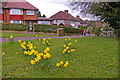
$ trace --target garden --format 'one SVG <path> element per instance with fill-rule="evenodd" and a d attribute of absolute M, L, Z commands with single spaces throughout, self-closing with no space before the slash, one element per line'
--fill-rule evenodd
<path fill-rule="evenodd" d="M 105 37 L 96 37 L 98 36 L 91 37 L 75 38 L 55 39 L 48 38 L 42 39 L 43 38 L 39 39 L 36 34 L 36 40 L 29 40 L 23 41 L 19 40 L 18 42 L 13 42 L 13 37 L 15 36 L 10 36 L 10 38 L 9 42 L 6 42 L 2 43 L 2 77 L 5 78 L 117 78 L 118 76 L 118 43 L 117 38 Z"/>

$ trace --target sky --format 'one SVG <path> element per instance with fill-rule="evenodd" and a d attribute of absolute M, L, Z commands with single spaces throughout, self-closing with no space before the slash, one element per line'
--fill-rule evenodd
<path fill-rule="evenodd" d="M 38 8 L 42 15 L 45 14 L 47 18 L 48 18 L 60 11 L 68 10 L 69 13 L 75 17 L 79 14 L 78 13 L 73 11 L 72 8 L 71 10 L 69 6 L 68 8 L 68 0 L 25 0 L 30 3 L 36 7 Z M 79 15 L 81 19 L 82 18 L 83 19 L 84 20 L 88 19 L 89 21 L 89 18 L 83 18 L 81 16 L 81 15 Z"/>

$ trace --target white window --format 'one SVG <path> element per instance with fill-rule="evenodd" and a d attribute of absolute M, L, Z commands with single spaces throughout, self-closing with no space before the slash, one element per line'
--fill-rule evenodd
<path fill-rule="evenodd" d="M 10 9 L 10 14 L 23 15 L 23 9 Z"/>
<path fill-rule="evenodd" d="M 0 23 L 3 23 L 3 20 L 0 20 Z"/>
<path fill-rule="evenodd" d="M 0 14 L 3 14 L 3 10 L 4 9 L 0 8 Z"/>
<path fill-rule="evenodd" d="M 46 24 L 50 25 L 50 21 L 38 21 L 38 24 Z"/>
<path fill-rule="evenodd" d="M 11 20 L 10 23 L 20 23 L 20 24 L 24 22 L 21 20 Z"/>
<path fill-rule="evenodd" d="M 27 10 L 27 15 L 34 15 L 34 10 Z"/>

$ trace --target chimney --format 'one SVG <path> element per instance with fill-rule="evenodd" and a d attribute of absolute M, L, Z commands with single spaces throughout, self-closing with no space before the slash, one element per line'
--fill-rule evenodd
<path fill-rule="evenodd" d="M 79 18 L 79 16 L 76 16 L 76 18 Z"/>
<path fill-rule="evenodd" d="M 68 10 L 63 11 L 67 13 L 68 13 Z"/>

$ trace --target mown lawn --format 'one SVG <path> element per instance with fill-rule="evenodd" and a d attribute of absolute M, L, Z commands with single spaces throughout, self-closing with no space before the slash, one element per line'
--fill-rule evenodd
<path fill-rule="evenodd" d="M 48 71 L 48 67 L 43 68 L 40 66 L 37 67 L 37 70 L 34 65 L 30 64 L 30 59 L 31 61 L 32 57 L 26 56 L 21 52 L 20 47 L 18 42 L 16 42 L 13 44 L 7 43 L 9 42 L 2 43 L 2 51 L 6 51 L 6 54 L 2 56 L 2 74 L 4 78 L 10 77 L 25 78 L 117 78 L 118 76 L 118 42 L 116 38 L 96 37 L 86 37 L 84 38 L 72 38 L 71 41 L 72 43 L 72 47 L 76 49 L 76 51 L 67 56 L 63 56 L 61 51 L 65 42 L 64 39 L 52 39 L 52 41 L 50 43 L 50 52 L 48 52 L 52 55 L 52 59 L 51 59 L 48 64 L 53 64 L 62 60 L 65 61 L 67 60 L 71 63 L 66 67 L 56 68 L 56 66 L 55 65 L 50 68 L 54 69 L 55 67 L 55 70 L 53 71 Z M 46 45 L 41 42 L 38 43 L 40 44 L 35 44 L 38 42 L 35 40 L 34 39 L 33 43 L 37 48 L 38 51 L 41 52 L 46 48 Z M 16 55 L 16 51 L 19 51 L 18 55 L 17 53 Z M 77 43 L 74 42 L 74 40 L 77 40 Z"/>
<path fill-rule="evenodd" d="M 2 34 L 0 37 L 3 38 L 10 37 L 12 35 L 15 37 L 35 37 L 37 35 L 43 37 L 48 37 L 57 36 L 55 35 L 49 35 L 45 34 L 47 35 L 37 34 L 33 34 L 21 33 L 11 33 L 5 32 L 7 33 L 3 32 L 1 33 L 0 34 Z"/>

